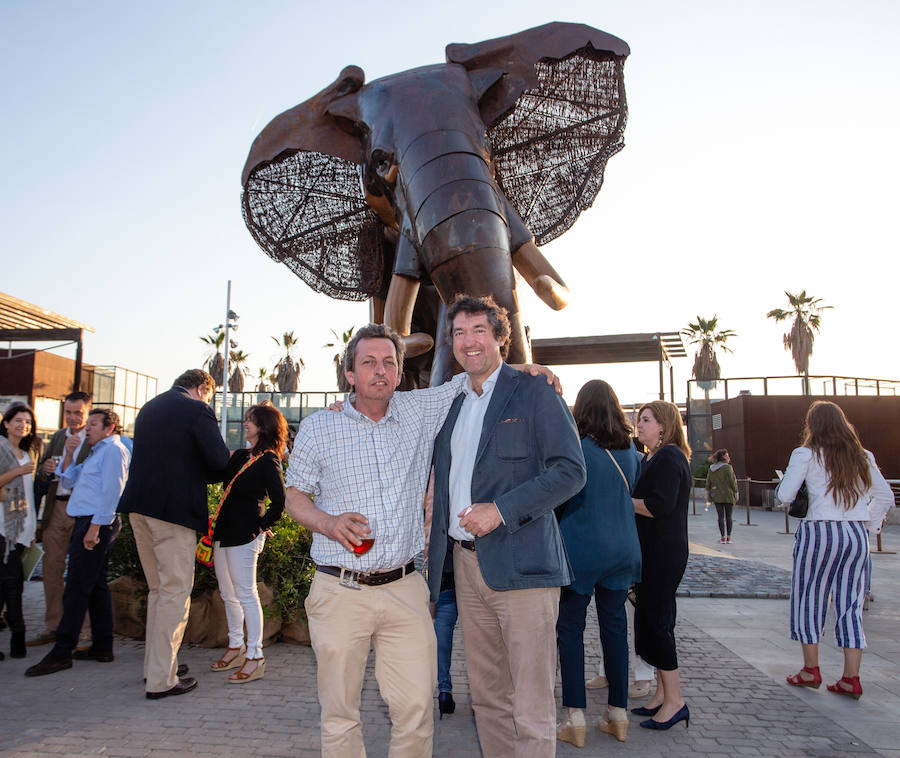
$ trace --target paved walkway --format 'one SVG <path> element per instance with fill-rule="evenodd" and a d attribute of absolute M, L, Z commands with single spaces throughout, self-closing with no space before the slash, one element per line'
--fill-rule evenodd
<path fill-rule="evenodd" d="M 754 526 L 735 526 L 734 545 L 719 545 L 714 513 L 701 509 L 698 516 L 689 518 L 693 557 L 684 589 L 692 594 L 679 600 L 678 640 L 684 691 L 692 712 L 691 727 L 656 733 L 638 728 L 635 716 L 625 744 L 590 728 L 584 751 L 560 742 L 558 756 L 731 756 L 900 756 L 900 604 L 893 589 L 900 578 L 900 559 L 895 555 L 876 556 L 873 589 L 876 599 L 865 619 L 870 648 L 863 659 L 862 679 L 866 694 L 857 702 L 819 691 L 790 689 L 783 676 L 800 668 L 799 646 L 787 639 L 787 600 L 778 597 L 790 566 L 791 536 L 783 535 L 783 517 L 780 513 L 753 512 Z M 226 685 L 225 676 L 206 670 L 216 651 L 185 647 L 180 658 L 201 681 L 198 690 L 186 696 L 147 702 L 141 680 L 142 642 L 118 640 L 115 663 L 76 662 L 74 669 L 31 680 L 21 674 L 47 650 L 31 648 L 27 659 L 0 661 L 0 749 L 3 755 L 218 756 L 319 756 L 319 741 L 314 656 L 309 648 L 277 644 L 266 649 L 268 668 L 265 679 L 242 686 Z M 454 715 L 435 722 L 435 757 L 479 757 L 460 641 L 457 635 L 452 670 L 458 707 Z M 386 757 L 390 720 L 371 673 L 371 662 L 361 705 L 368 756 Z M 26 591 L 26 609 L 32 631 L 39 627 L 42 602 L 40 582 L 29 582 Z M 840 654 L 828 640 L 822 647 L 822 672 L 829 682 L 840 676 Z M 588 715 L 591 722 L 601 712 L 607 691 L 588 691 Z M 595 634 L 586 634 L 588 674 L 598 667 L 598 642 Z M 885 546 L 900 547 L 900 527 L 888 527 Z M 0 632 L 0 646 L 8 651 L 8 632 Z M 759 599 L 760 592 L 776 595 L 774 599 Z"/>

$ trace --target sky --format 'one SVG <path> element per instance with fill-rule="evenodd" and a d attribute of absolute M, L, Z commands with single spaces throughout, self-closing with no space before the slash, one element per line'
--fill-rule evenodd
<path fill-rule="evenodd" d="M 300 390 L 333 390 L 332 333 L 368 322 L 367 304 L 336 301 L 313 291 L 255 246 L 240 213 L 240 174 L 253 139 L 271 118 L 328 86 L 348 63 L 363 67 L 367 80 L 443 60 L 446 43 L 481 41 L 556 20 L 585 23 L 625 39 L 632 51 L 624 69 L 629 110 L 624 151 L 610 159 L 602 192 L 569 232 L 542 249 L 572 289 L 570 306 L 555 313 L 520 288 L 522 309 L 533 338 L 678 330 L 702 314 L 739 333 L 720 360 L 724 377 L 794 374 L 781 336 L 787 327 L 764 318 L 767 310 L 788 305 L 783 291 L 807 290 L 827 303 L 811 363 L 811 373 L 900 379 L 900 362 L 893 344 L 896 282 L 900 102 L 900 4 L 893 0 L 845 2 L 784 0 L 587 1 L 465 0 L 436 4 L 387 0 L 381 3 L 259 0 L 254 2 L 0 0 L 0 92 L 4 106 L 0 140 L 6 181 L 0 189 L 2 264 L 0 290 L 92 326 L 84 351 L 87 363 L 118 365 L 158 377 L 160 389 L 206 357 L 199 337 L 223 321 L 227 280 L 232 279 L 232 307 L 241 317 L 236 338 L 254 374 L 279 358 L 272 336 L 294 329 L 305 364 Z M 605 377 L 627 404 L 654 398 L 658 383 L 656 365 L 560 367 L 568 402 L 585 380 Z M 675 398 L 683 400 L 692 360 L 675 361 Z"/>

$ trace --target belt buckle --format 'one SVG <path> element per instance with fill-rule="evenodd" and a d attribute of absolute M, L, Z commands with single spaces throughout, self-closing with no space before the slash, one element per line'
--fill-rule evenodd
<path fill-rule="evenodd" d="M 360 576 L 360 572 L 351 570 L 341 567 L 339 586 L 354 590 L 361 590 L 362 586 L 355 580 Z"/>

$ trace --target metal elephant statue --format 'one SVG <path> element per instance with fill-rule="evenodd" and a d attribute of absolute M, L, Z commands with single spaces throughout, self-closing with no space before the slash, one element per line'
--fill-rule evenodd
<path fill-rule="evenodd" d="M 445 307 L 459 293 L 490 295 L 509 312 L 512 328 L 509 361 L 530 361 L 530 348 L 518 305 L 515 270 L 552 309 L 565 307 L 569 290 L 537 247 L 564 233 L 599 193 L 607 159 L 622 148 L 627 113 L 623 69 L 629 49 L 625 41 L 585 25 L 555 22 L 507 36 L 474 44 L 448 44 L 445 63 L 413 69 L 366 83 L 361 68 L 347 66 L 336 81 L 314 96 L 273 119 L 254 141 L 243 171 L 242 211 L 253 238 L 271 257 L 286 264 L 312 288 L 336 298 L 352 300 L 372 299 L 371 319 L 389 324 L 405 337 L 410 357 L 429 352 L 437 338 L 430 381 L 438 383 L 451 372 L 452 357 L 445 336 L 412 329 L 420 287 L 433 287 Z M 432 328 L 441 321 L 432 313 L 424 319 Z"/>

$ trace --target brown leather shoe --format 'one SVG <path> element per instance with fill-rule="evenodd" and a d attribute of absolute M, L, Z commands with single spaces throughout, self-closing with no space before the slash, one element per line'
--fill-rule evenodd
<path fill-rule="evenodd" d="M 25 676 L 33 677 L 51 674 L 66 669 L 72 668 L 72 657 L 62 658 L 56 656 L 51 652 L 46 655 L 40 662 L 32 666 L 25 671 Z"/>
<path fill-rule="evenodd" d="M 112 651 L 98 651 L 92 647 L 85 650 L 80 650 L 76 649 L 72 654 L 72 660 L 91 660 L 99 662 L 110 662 L 114 661 L 114 655 Z"/>
<path fill-rule="evenodd" d="M 168 696 L 172 696 L 184 694 L 193 690 L 197 687 L 198 683 L 196 679 L 192 677 L 187 677 L 180 680 L 175 686 L 168 690 L 160 692 L 146 692 L 146 699 L 160 699 Z"/>

